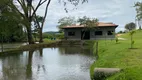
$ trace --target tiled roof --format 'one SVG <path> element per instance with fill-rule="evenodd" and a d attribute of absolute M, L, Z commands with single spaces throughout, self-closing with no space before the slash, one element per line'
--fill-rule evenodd
<path fill-rule="evenodd" d="M 98 26 L 95 27 L 117 27 L 118 25 L 112 23 L 108 23 L 100 22 L 99 21 Z M 62 29 L 67 28 L 82 28 L 86 26 L 82 25 L 78 25 L 74 24 L 74 25 L 62 27 L 64 28 Z"/>

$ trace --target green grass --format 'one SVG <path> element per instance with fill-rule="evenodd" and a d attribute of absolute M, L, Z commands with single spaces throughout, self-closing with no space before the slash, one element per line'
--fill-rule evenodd
<path fill-rule="evenodd" d="M 43 39 L 44 42 L 42 43 L 48 43 L 46 44 L 51 43 L 58 41 L 59 40 L 55 40 L 47 39 Z"/>
<path fill-rule="evenodd" d="M 142 31 L 136 31 L 136 33 L 134 35 L 134 39 L 135 43 L 134 44 L 134 48 L 137 48 L 135 49 L 129 49 L 130 47 L 130 37 L 128 33 L 120 36 L 123 38 L 125 38 L 128 40 L 119 40 L 119 41 L 116 45 L 115 41 L 109 41 L 111 40 L 103 41 L 99 41 L 99 59 L 93 64 L 92 65 L 90 69 L 91 73 L 92 76 L 93 74 L 93 72 L 94 68 L 98 67 L 102 68 L 100 67 L 107 68 L 122 68 L 123 70 L 122 72 L 117 74 L 113 76 L 108 78 L 107 80 L 142 80 Z"/>

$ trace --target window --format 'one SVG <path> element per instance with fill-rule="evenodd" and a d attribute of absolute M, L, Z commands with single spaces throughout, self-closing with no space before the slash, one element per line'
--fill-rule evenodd
<path fill-rule="evenodd" d="M 113 31 L 109 31 L 108 30 L 107 35 L 113 35 Z"/>
<path fill-rule="evenodd" d="M 95 31 L 95 35 L 102 35 L 102 31 Z"/>
<path fill-rule="evenodd" d="M 68 36 L 75 36 L 75 32 L 68 32 Z"/>

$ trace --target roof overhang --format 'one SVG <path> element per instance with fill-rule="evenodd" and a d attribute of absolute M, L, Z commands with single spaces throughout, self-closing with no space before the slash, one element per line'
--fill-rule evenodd
<path fill-rule="evenodd" d="M 108 23 L 98 22 L 97 26 L 93 28 L 98 28 L 111 27 L 115 27 L 115 28 L 119 26 L 117 25 L 112 23 Z M 78 25 L 75 24 L 70 26 L 65 26 L 61 29 L 65 29 L 76 28 L 86 28 L 86 26 L 84 25 Z"/>
<path fill-rule="evenodd" d="M 101 26 L 91 27 L 94 28 L 108 28 L 112 27 L 117 28 L 119 26 L 117 25 L 113 26 Z M 87 28 L 85 27 L 64 27 L 61 29 L 76 29 L 83 28 Z"/>

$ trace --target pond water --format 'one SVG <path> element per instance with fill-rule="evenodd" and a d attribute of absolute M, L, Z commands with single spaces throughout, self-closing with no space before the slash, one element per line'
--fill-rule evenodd
<path fill-rule="evenodd" d="M 92 52 L 90 49 L 87 49 L 79 47 L 60 47 L 58 48 L 45 48 L 33 51 L 28 51 L 20 52 L 7 56 L 1 56 L 0 59 L 0 80 L 90 80 L 89 68 L 92 63 L 94 60 Z"/>

